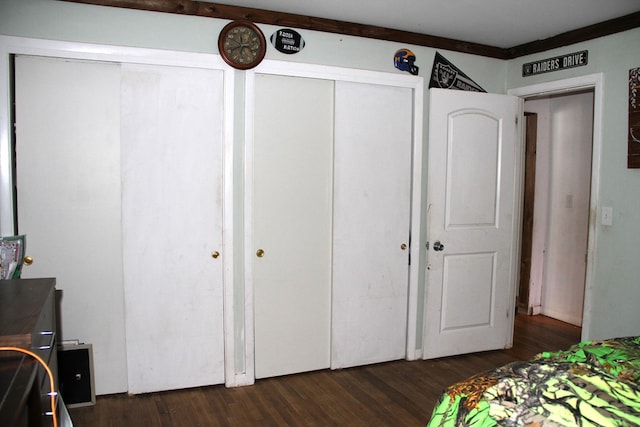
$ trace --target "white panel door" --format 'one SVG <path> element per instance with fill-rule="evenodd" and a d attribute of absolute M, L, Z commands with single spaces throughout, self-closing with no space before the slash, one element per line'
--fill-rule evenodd
<path fill-rule="evenodd" d="M 35 259 L 33 265 L 23 268 L 22 277 L 55 277 L 62 296 L 60 314 L 62 339 L 79 339 L 93 344 L 96 393 L 106 394 L 126 391 L 126 372 L 122 264 L 120 161 L 120 106 L 119 102 L 120 68 L 118 64 L 67 60 L 24 56 L 17 56 L 15 62 L 17 218 L 19 233 L 27 235 L 26 252 Z"/>
<path fill-rule="evenodd" d="M 430 90 L 428 212 L 428 250 L 424 351 L 425 358 L 504 348 L 509 340 L 515 305 L 514 236 L 518 226 L 515 194 L 518 178 L 515 174 L 517 145 L 521 140 L 516 121 L 521 102 L 517 97 L 437 89 Z"/>
<path fill-rule="evenodd" d="M 336 82 L 333 251 L 332 354 L 331 367 L 335 369 L 404 358 L 406 353 L 410 223 L 412 126 L 412 89 L 347 82 Z"/>
<path fill-rule="evenodd" d="M 255 123 L 253 147 L 253 242 L 249 244 L 254 280 L 255 378 L 261 378 L 320 369 L 329 367 L 330 348 L 331 240 L 333 126 L 333 81 L 258 74 L 255 78 Z"/>
<path fill-rule="evenodd" d="M 223 123 L 223 77 L 221 71 L 213 70 L 122 64 L 122 196 L 127 352 L 129 392 L 138 393 L 224 383 L 223 303 L 222 223 Z"/>

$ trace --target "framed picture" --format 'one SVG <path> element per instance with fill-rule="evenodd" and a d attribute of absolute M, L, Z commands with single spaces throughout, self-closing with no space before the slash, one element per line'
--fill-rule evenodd
<path fill-rule="evenodd" d="M 640 168 L 640 68 L 634 68 L 629 71 L 629 94 L 628 117 L 628 168 Z"/>

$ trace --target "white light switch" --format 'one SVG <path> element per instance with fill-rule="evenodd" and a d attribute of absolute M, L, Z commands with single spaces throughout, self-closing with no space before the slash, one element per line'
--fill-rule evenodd
<path fill-rule="evenodd" d="M 612 226 L 613 222 L 613 212 L 612 207 L 602 207 L 601 212 L 601 224 L 607 226 Z"/>

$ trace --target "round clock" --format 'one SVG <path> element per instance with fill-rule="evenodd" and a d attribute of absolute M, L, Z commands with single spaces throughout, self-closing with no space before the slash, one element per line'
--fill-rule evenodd
<path fill-rule="evenodd" d="M 247 21 L 233 21 L 225 26 L 221 32 L 218 41 L 219 52 L 226 63 L 235 68 L 243 70 L 249 69 L 258 65 L 264 57 L 266 52 L 266 41 L 263 33 L 254 23 Z"/>

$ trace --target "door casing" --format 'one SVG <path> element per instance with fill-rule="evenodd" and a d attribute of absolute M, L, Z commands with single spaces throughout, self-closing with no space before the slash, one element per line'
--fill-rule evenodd
<path fill-rule="evenodd" d="M 524 312 L 531 315 L 529 301 L 529 285 L 531 269 L 531 254 L 534 208 L 535 175 L 537 132 L 537 114 L 525 112 L 525 163 L 523 183 L 523 204 L 520 265 L 519 289 L 518 293 L 517 308 L 518 312 Z"/>

